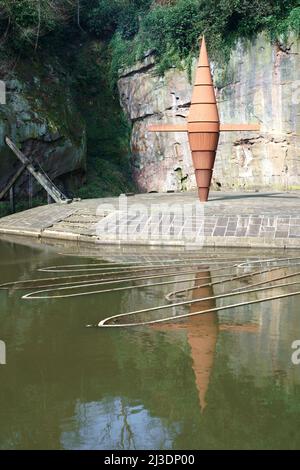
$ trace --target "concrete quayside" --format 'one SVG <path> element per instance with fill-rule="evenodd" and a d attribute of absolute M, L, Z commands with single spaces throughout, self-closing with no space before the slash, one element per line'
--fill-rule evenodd
<path fill-rule="evenodd" d="M 122 196 L 126 203 L 126 208 L 130 211 L 132 207 L 139 207 L 140 214 L 133 224 L 120 207 L 120 198 L 115 197 L 77 201 L 70 204 L 54 204 L 39 207 L 5 217 L 0 220 L 0 233 L 44 239 L 56 239 L 105 244 L 154 245 L 189 246 L 190 236 L 195 229 L 190 217 L 182 218 L 175 228 L 176 236 L 171 221 L 169 231 L 174 234 L 167 237 L 149 237 L 145 230 L 147 223 L 152 227 L 161 223 L 166 211 L 191 206 L 197 203 L 201 209 L 201 245 L 209 247 L 254 247 L 277 248 L 300 248 L 300 192 L 270 192 L 258 193 L 254 192 L 244 193 L 212 192 L 209 202 L 205 204 L 198 203 L 195 191 L 180 193 L 161 193 L 139 194 L 128 197 Z M 125 240 L 115 235 L 116 224 L 118 233 L 130 226 L 131 233 Z M 97 224 L 107 222 L 111 229 L 99 235 Z M 153 206 L 161 218 L 149 219 Z M 137 233 L 142 225 L 144 234 Z M 181 235 L 183 227 L 187 236 Z"/>

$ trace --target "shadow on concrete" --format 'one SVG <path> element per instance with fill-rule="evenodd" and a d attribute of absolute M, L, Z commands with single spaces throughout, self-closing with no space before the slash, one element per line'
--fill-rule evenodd
<path fill-rule="evenodd" d="M 277 199 L 275 198 L 292 199 L 300 199 L 300 194 L 298 195 L 286 195 L 289 193 L 250 193 L 252 194 L 244 193 L 240 194 L 240 193 L 236 195 L 229 194 L 227 195 L 223 195 L 219 197 L 214 196 L 210 198 L 209 197 L 209 201 L 221 201 L 245 199 L 258 198 L 272 198 Z"/>

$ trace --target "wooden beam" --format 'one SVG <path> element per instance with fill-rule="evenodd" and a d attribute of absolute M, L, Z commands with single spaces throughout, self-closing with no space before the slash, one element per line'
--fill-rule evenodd
<path fill-rule="evenodd" d="M 15 190 L 14 186 L 15 185 L 11 186 L 10 191 L 9 189 L 10 203 L 10 207 L 11 213 L 15 213 Z"/>
<path fill-rule="evenodd" d="M 188 132 L 188 128 L 186 124 L 163 124 L 159 125 L 154 124 L 149 126 L 147 130 L 150 132 Z M 220 124 L 220 131 L 228 132 L 239 131 L 260 131 L 260 124 Z M 204 123 L 201 122 L 196 124 L 199 126 Z M 204 130 L 200 130 L 197 132 L 207 132 Z"/>
<path fill-rule="evenodd" d="M 68 203 L 73 200 L 67 198 L 54 184 L 47 175 L 37 163 L 33 164 L 29 158 L 23 154 L 9 138 L 5 136 L 5 142 L 17 157 L 21 161 L 23 165 L 26 165 L 27 169 L 52 198 L 55 202 L 60 203 Z"/>
<path fill-rule="evenodd" d="M 165 124 L 157 125 L 159 124 L 155 125 L 150 125 L 147 130 L 150 132 L 187 132 L 187 125 L 185 124 Z"/>
<path fill-rule="evenodd" d="M 223 132 L 243 131 L 259 131 L 260 129 L 260 125 L 258 124 L 221 124 L 220 127 L 220 131 Z"/>
<path fill-rule="evenodd" d="M 6 185 L 4 188 L 0 193 L 0 200 L 2 200 L 10 190 L 13 185 L 14 187 L 14 185 L 26 169 L 27 165 L 23 164 L 16 172 Z"/>
<path fill-rule="evenodd" d="M 32 208 L 33 204 L 33 178 L 31 173 L 29 173 L 28 177 L 28 207 L 31 208 Z"/>

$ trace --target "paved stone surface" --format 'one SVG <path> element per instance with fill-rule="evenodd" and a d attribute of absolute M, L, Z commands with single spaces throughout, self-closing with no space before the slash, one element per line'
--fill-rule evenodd
<path fill-rule="evenodd" d="M 76 209 L 70 205 L 64 205 L 52 204 L 48 206 L 43 206 L 25 211 L 21 213 L 17 213 L 0 219 L 0 232 L 7 233 L 10 231 L 15 232 L 20 231 L 25 233 L 29 231 L 38 235 L 42 232 L 41 231 L 66 218 L 76 211 Z"/>
<path fill-rule="evenodd" d="M 120 199 L 116 198 L 106 198 L 80 201 L 67 205 L 54 204 L 36 208 L 0 219 L 0 233 L 33 236 L 40 238 L 45 238 L 102 243 L 158 245 L 158 244 L 183 246 L 194 241 L 190 237 L 201 235 L 203 244 L 207 246 L 271 247 L 294 248 L 300 247 L 300 192 L 278 193 L 227 193 L 219 192 L 211 193 L 209 202 L 204 205 L 196 204 L 205 211 L 196 219 L 194 213 L 187 213 L 183 221 L 178 216 L 184 207 L 192 207 L 197 200 L 195 192 L 142 194 Z M 116 225 L 118 233 L 131 230 L 130 235 L 122 239 L 115 236 Z M 131 212 L 139 211 L 139 216 L 131 215 L 131 220 L 127 215 L 126 203 Z M 99 222 L 102 229 L 105 224 L 111 228 L 99 234 Z M 149 240 L 148 227 L 154 228 L 154 235 Z M 172 216 L 165 224 L 166 216 Z M 195 242 L 200 243 L 199 238 Z"/>

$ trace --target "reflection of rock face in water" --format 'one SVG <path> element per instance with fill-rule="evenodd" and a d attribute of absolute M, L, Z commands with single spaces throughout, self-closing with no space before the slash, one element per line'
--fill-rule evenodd
<path fill-rule="evenodd" d="M 215 351 L 217 338 L 222 357 L 227 355 L 226 364 L 237 375 L 242 375 L 244 370 L 253 377 L 253 381 L 257 384 L 263 384 L 267 376 L 273 376 L 281 371 L 285 371 L 287 384 L 293 377 L 294 372 L 291 368 L 287 368 L 287 364 L 290 359 L 290 345 L 295 336 L 294 332 L 299 330 L 295 315 L 294 309 L 286 308 L 287 304 L 291 307 L 297 302 L 297 298 L 290 298 L 261 304 L 247 305 L 233 309 L 197 315 L 165 324 L 158 324 L 150 328 L 168 333 L 168 340 L 180 345 L 188 343 L 192 361 L 192 367 L 195 377 L 195 384 L 197 388 L 201 410 L 205 410 L 207 394 L 215 359 Z M 251 288 L 251 284 L 257 284 L 287 275 L 291 272 L 290 268 L 281 268 L 270 272 L 228 282 L 220 281 L 219 273 L 199 272 L 193 275 L 198 279 L 184 284 L 179 282 L 182 276 L 178 274 L 178 283 L 131 291 L 122 296 L 122 312 L 166 304 L 163 297 L 169 292 L 197 286 L 193 291 L 188 291 L 190 297 L 182 296 L 178 297 L 177 301 L 205 298 L 223 294 L 228 291 L 241 287 Z M 218 300 L 210 299 L 188 305 L 161 310 L 155 313 L 146 312 L 134 320 L 141 321 L 168 316 L 190 313 L 207 310 L 249 300 L 254 300 L 268 296 L 273 296 L 285 293 L 290 289 L 280 287 L 267 291 L 262 288 L 269 284 L 261 284 L 262 291 L 250 293 L 245 292 L 240 296 L 219 298 Z M 239 269 L 236 275 L 250 274 L 253 270 Z M 174 330 L 181 334 L 171 334 Z M 208 285 L 212 281 L 215 286 Z"/>
<path fill-rule="evenodd" d="M 289 367 L 291 338 L 295 337 L 295 331 L 299 331 L 299 323 L 296 324 L 295 307 L 299 299 L 295 298 L 281 299 L 254 305 L 246 305 L 235 309 L 219 311 L 218 316 L 220 324 L 220 331 L 225 334 L 220 334 L 220 345 L 230 337 L 230 349 L 231 353 L 228 357 L 228 365 L 238 376 L 245 368 L 256 383 L 260 385 L 264 381 L 263 377 L 274 376 L 281 370 L 286 374 L 286 382 L 295 376 L 293 368 Z M 217 304 L 223 306 L 233 303 L 244 302 L 279 295 L 298 290 L 299 286 L 281 287 L 250 293 L 244 292 L 242 296 L 218 299 Z M 227 285 L 228 288 L 246 287 L 250 290 L 252 284 L 273 280 L 299 270 L 298 268 L 293 269 L 283 267 L 278 269 L 246 279 L 241 282 L 236 281 Z M 274 285 L 278 285 L 299 280 L 300 277 L 277 281 Z M 222 286 L 215 286 L 215 295 L 222 293 Z M 255 287 L 261 288 L 270 286 L 272 284 L 265 283 Z"/>
<path fill-rule="evenodd" d="M 193 278 L 193 274 L 180 274 L 180 268 L 174 266 L 174 269 L 170 270 L 164 270 L 163 266 L 159 274 L 169 274 L 171 271 L 179 274 L 176 276 L 168 276 L 161 278 L 154 278 L 139 280 L 131 285 L 149 285 L 148 287 L 140 289 L 135 289 L 125 292 L 122 297 L 122 312 L 128 312 L 137 310 L 150 308 L 161 305 L 169 306 L 170 305 L 165 298 L 168 293 L 172 290 L 178 290 L 183 288 L 192 286 Z M 188 313 L 188 306 L 183 306 L 181 307 L 164 309 L 157 312 L 146 312 L 137 316 L 129 317 L 131 322 L 145 321 L 152 320 L 181 313 Z M 172 280 L 175 282 L 171 284 L 163 284 L 163 283 Z M 190 281 L 184 283 L 180 282 L 184 279 L 190 279 Z M 155 286 L 149 286 L 153 283 L 159 284 Z M 154 271 L 155 275 L 157 275 L 159 271 Z M 143 275 L 146 273 L 138 274 L 139 275 Z"/>
<path fill-rule="evenodd" d="M 214 313 L 196 316 L 155 328 L 117 329 L 83 329 L 87 322 L 96 321 L 108 313 L 116 313 L 166 303 L 163 296 L 170 291 L 184 288 L 183 284 L 177 284 L 78 298 L 74 301 L 25 302 L 21 300 L 19 291 L 11 294 L 0 290 L 1 339 L 9 346 L 8 365 L 3 367 L 4 380 L 0 382 L 0 448 L 29 449 L 99 449 L 158 449 L 281 448 L 298 449 L 300 375 L 299 368 L 291 363 L 291 342 L 300 337 L 299 310 L 299 297 L 226 311 L 219 311 L 217 323 Z M 36 252 L 28 248 L 0 243 L 0 258 L 5 268 L 0 271 L 1 282 L 37 277 L 36 268 L 60 264 L 57 255 L 40 246 Z M 189 299 L 221 293 L 221 284 L 206 288 L 208 272 L 197 273 L 199 287 L 190 293 Z M 177 309 L 174 313 L 186 313 L 214 307 L 213 303 L 208 300 Z M 196 285 L 193 273 L 185 287 Z M 205 411 L 203 419 L 199 419 L 199 402 Z M 238 287 L 237 282 L 225 284 L 226 289 Z M 220 280 L 215 273 L 212 269 L 211 276 L 214 281 Z M 82 262 L 67 258 L 65 264 Z M 13 259 L 21 260 L 19 264 L 10 264 Z M 275 293 L 285 292 L 279 287 Z M 225 300 L 217 299 L 218 306 Z M 283 268 L 277 275 L 284 274 Z M 262 275 L 256 282 L 263 280 Z"/>

